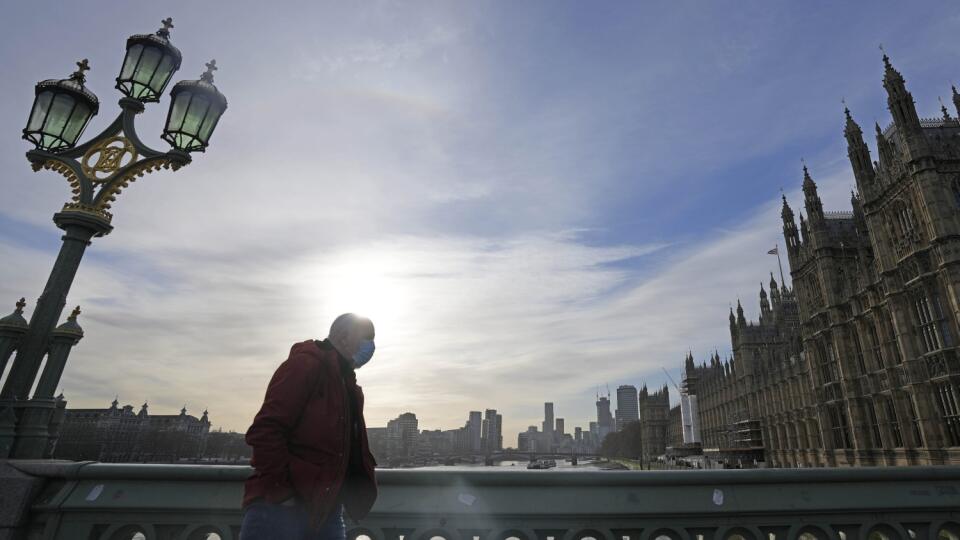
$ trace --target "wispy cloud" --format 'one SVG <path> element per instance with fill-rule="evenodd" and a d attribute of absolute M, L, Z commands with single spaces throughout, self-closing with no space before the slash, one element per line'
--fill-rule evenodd
<path fill-rule="evenodd" d="M 379 352 L 360 376 L 368 392 L 371 425 L 412 409 L 427 427 L 455 427 L 470 409 L 494 407 L 504 412 L 506 441 L 541 415 L 541 401 L 552 400 L 571 426 L 590 420 L 594 385 L 663 381 L 660 366 L 675 370 L 688 347 L 696 354 L 728 349 L 726 308 L 740 296 L 748 313 L 755 313 L 755 294 L 777 262 L 765 252 L 780 239 L 778 188 L 796 205 L 800 155 L 811 164 L 829 207 L 846 208 L 849 198 L 839 99 L 845 96 L 864 126 L 885 117 L 876 42 L 885 42 L 904 71 L 921 111 L 933 111 L 959 54 L 950 47 L 957 7 L 945 1 L 926 11 L 888 1 L 874 11 L 885 16 L 864 21 L 857 6 L 808 7 L 755 2 L 735 9 L 692 2 L 600 8 L 558 3 L 445 5 L 381 2 L 353 5 L 217 6 L 175 2 L 154 6 L 111 6 L 109 18 L 85 6 L 67 6 L 53 14 L 14 6 L 6 15 L 19 23 L 0 36 L 0 59 L 7 68 L 1 82 L 0 123 L 15 130 L 0 152 L 4 195 L 0 205 L 0 303 L 39 295 L 60 240 L 49 218 L 67 196 L 64 181 L 49 172 L 31 173 L 13 139 L 32 98 L 32 83 L 71 65 L 62 51 L 81 46 L 96 66 L 88 81 L 105 103 L 90 132 L 109 123 L 108 94 L 124 33 L 148 31 L 171 10 L 178 23 L 173 40 L 185 52 L 184 78 L 213 55 L 223 67 L 216 80 L 231 102 L 207 153 L 176 174 L 150 175 L 123 193 L 114 208 L 116 230 L 90 247 L 68 301 L 83 304 L 86 336 L 74 352 L 62 383 L 72 406 L 94 406 L 118 395 L 131 402 L 150 399 L 154 411 L 209 407 L 215 423 L 244 430 L 270 374 L 293 341 L 322 336 L 331 318 L 344 310 L 368 311 L 378 323 Z M 141 136 L 157 144 L 165 106 L 151 106 L 141 118 Z M 51 40 L 25 57 L 18 45 L 41 33 Z M 228 16 L 230 25 L 198 26 Z"/>

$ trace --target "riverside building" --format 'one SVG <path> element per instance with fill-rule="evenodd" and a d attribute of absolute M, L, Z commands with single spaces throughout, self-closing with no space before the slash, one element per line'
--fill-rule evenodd
<path fill-rule="evenodd" d="M 845 109 L 845 136 L 856 185 L 849 211 L 824 211 L 815 183 L 805 165 L 803 171 L 804 210 L 797 225 L 794 212 L 784 197 L 782 219 L 793 289 L 771 287 L 772 305 L 761 289 L 761 315 L 757 323 L 746 322 L 740 305 L 730 319 L 734 358 L 724 362 L 716 355 L 698 368 L 688 356 L 687 376 L 695 376 L 705 453 L 712 447 L 730 462 L 762 455 L 769 465 L 783 467 L 960 464 L 960 360 L 957 349 L 960 334 L 960 122 L 942 105 L 940 118 L 920 119 L 903 78 L 884 54 L 884 86 L 893 122 L 884 129 L 874 126 L 878 158 L 875 162 L 852 115 Z M 953 89 L 953 104 L 960 113 L 960 95 Z"/>

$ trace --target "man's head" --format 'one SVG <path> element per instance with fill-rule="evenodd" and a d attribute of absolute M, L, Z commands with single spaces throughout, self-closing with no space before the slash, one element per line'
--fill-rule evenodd
<path fill-rule="evenodd" d="M 341 355 L 353 362 L 357 368 L 367 361 L 372 354 L 375 335 L 374 325 L 370 319 L 356 315 L 351 312 L 337 317 L 331 326 L 328 339 Z"/>

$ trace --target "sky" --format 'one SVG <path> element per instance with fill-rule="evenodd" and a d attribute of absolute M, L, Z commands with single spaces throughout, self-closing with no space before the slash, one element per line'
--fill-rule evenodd
<path fill-rule="evenodd" d="M 470 410 L 497 409 L 503 416 L 504 445 L 516 445 L 516 433 L 541 422 L 544 401 L 552 401 L 569 430 L 595 419 L 595 395 L 623 384 L 658 386 L 678 380 L 685 354 L 730 356 L 727 314 L 740 298 L 749 319 L 757 318 L 759 285 L 780 274 L 770 249 L 781 243 L 780 190 L 800 210 L 801 158 L 806 160 L 828 210 L 848 210 L 853 181 L 843 137 L 843 98 L 868 135 L 874 122 L 888 124 L 879 43 L 904 75 L 922 117 L 940 117 L 938 95 L 946 100 L 958 76 L 960 5 L 950 1 L 861 3 L 679 0 L 668 2 L 203 2 L 105 3 L 20 2 L 7 4 L 0 26 L 0 126 L 0 306 L 27 297 L 29 315 L 56 257 L 61 234 L 50 218 L 71 195 L 64 179 L 51 171 L 32 172 L 23 155 L 31 146 L 20 138 L 38 80 L 67 76 L 81 57 L 91 61 L 87 84 L 102 103 L 83 140 L 105 128 L 119 111 L 114 83 L 128 35 L 155 31 L 165 16 L 175 20 L 171 38 L 185 58 L 174 80 L 197 78 L 210 58 L 217 59 L 216 83 L 230 103 L 207 150 L 181 171 L 154 173 L 129 186 L 112 206 L 114 231 L 89 246 L 67 302 L 81 306 L 85 338 L 74 348 L 60 385 L 70 407 L 106 407 L 115 398 L 158 414 L 209 412 L 214 426 L 244 432 L 257 411 L 270 376 L 295 342 L 323 338 L 335 315 L 350 311 L 371 316 L 377 328 L 377 353 L 357 374 L 365 393 L 367 425 L 381 426 L 404 411 L 416 412 L 423 430 L 462 427 Z M 137 118 L 140 138 L 159 150 L 168 97 Z"/>

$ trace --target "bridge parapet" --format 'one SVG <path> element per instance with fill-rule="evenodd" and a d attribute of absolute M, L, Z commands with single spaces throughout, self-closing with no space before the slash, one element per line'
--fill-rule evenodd
<path fill-rule="evenodd" d="M 890 468 L 616 472 L 598 471 L 385 470 L 377 472 L 382 492 L 369 518 L 349 526 L 349 538 L 366 537 L 370 540 L 696 540 L 960 539 L 960 467 Z M 130 539 L 237 540 L 241 514 L 239 508 L 243 481 L 250 473 L 249 467 L 35 462 L 12 462 L 8 464 L 41 482 L 21 531 L 27 539 Z"/>

